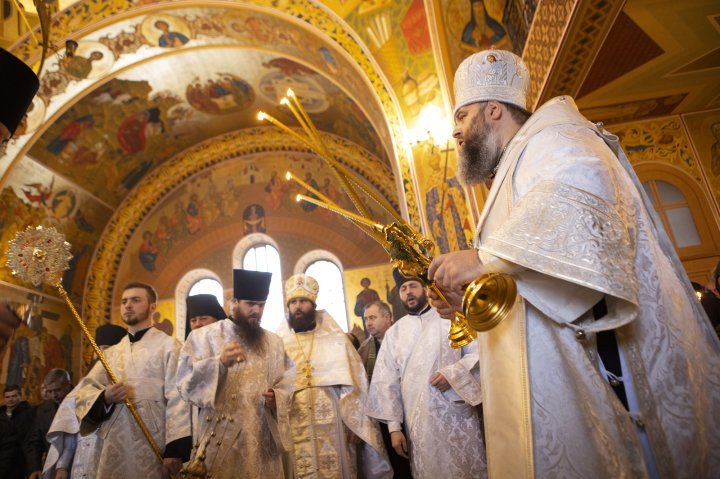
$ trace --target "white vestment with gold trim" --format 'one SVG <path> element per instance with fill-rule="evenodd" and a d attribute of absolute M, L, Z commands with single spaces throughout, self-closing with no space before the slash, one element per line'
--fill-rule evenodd
<path fill-rule="evenodd" d="M 480 260 L 490 270 L 512 273 L 520 292 L 511 315 L 490 332 L 478 334 L 489 472 L 491 478 L 556 477 L 647 477 L 647 449 L 660 477 L 711 477 L 720 470 L 720 349 L 718 340 L 694 296 L 674 251 L 615 138 L 599 129 L 580 115 L 570 97 L 558 97 L 542 106 L 512 139 L 502 159 L 479 223 L 478 243 Z M 625 370 L 622 374 L 626 388 L 636 401 L 628 413 L 602 374 L 597 352 L 595 332 L 614 329 Z M 608 313 L 595 321 L 591 307 L 604 298 Z"/>
<path fill-rule="evenodd" d="M 392 470 L 383 443 L 378 423 L 366 415 L 364 409 L 367 393 L 367 381 L 364 367 L 357 352 L 333 318 L 322 309 L 315 314 L 316 326 L 314 330 L 295 334 L 285 320 L 278 329 L 278 333 L 283 339 L 286 351 L 297 367 L 294 393 L 290 416 L 293 444 L 292 458 L 296 478 L 307 478 L 348 479 L 357 477 L 392 478 Z M 350 431 L 363 442 L 358 447 L 347 439 Z"/>
<path fill-rule="evenodd" d="M 213 478 L 265 477 L 270 478 L 284 478 L 282 453 L 292 447 L 288 413 L 293 390 L 294 366 L 284 351 L 282 340 L 274 333 L 265 330 L 262 349 L 249 349 L 231 319 L 218 321 L 191 332 L 181 352 L 177 375 L 177 383 L 183 398 L 200 409 L 193 459 L 201 452 L 205 455 L 205 466 Z M 245 360 L 228 368 L 220 363 L 220 356 L 226 344 L 236 340 L 244 350 Z M 275 411 L 266 407 L 262 392 L 274 390 L 277 407 Z"/>

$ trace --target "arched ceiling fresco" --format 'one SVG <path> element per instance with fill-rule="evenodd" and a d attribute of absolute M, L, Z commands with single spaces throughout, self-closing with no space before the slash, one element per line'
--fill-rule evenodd
<path fill-rule="evenodd" d="M 214 250 L 201 261 L 223 263 L 230 243 L 217 244 L 232 223 L 241 237 L 250 205 L 259 204 L 264 208 L 269 233 L 296 256 L 331 237 L 328 248 L 349 265 L 371 264 L 384 259 L 382 250 L 362 236 L 331 235 L 320 213 L 305 213 L 290 201 L 273 210 L 266 190 L 276 168 L 308 155 L 304 148 L 279 136 L 277 129 L 257 123 L 255 114 L 260 108 L 291 124 L 292 118 L 274 105 L 288 85 L 297 90 L 315 123 L 348 155 L 346 165 L 414 224 L 433 234 L 422 192 L 433 187 L 443 191 L 448 163 L 451 172 L 456 158 L 451 143 L 441 142 L 443 172 L 438 171 L 436 156 L 418 154 L 436 145 L 409 146 L 409 134 L 418 127 L 421 109 L 429 104 L 441 112 L 430 126 L 448 123 L 453 72 L 465 56 L 494 44 L 522 54 L 533 74 L 533 105 L 560 94 L 573 94 L 585 115 L 607 123 L 717 111 L 719 100 L 720 13 L 716 0 L 681 2 L 645 0 L 574 1 L 554 0 L 233 0 L 198 1 L 112 0 L 62 1 L 50 38 L 57 51 L 48 58 L 34 105 L 0 163 L 0 239 L 4 245 L 25 224 L 56 224 L 73 244 L 74 262 L 65 279 L 77 299 L 91 291 L 95 302 L 110 301 L 117 275 L 137 274 L 169 282 L 182 267 L 165 262 L 162 251 L 168 244 L 159 222 L 179 202 L 189 216 L 195 193 L 205 213 L 201 229 L 174 242 L 169 252 Z M 29 64 L 37 64 L 40 50 L 26 35 L 11 50 Z M 153 273 L 141 262 L 139 252 L 148 231 L 158 250 Z M 221 200 L 226 189 L 240 189 L 234 211 Z M 318 180 L 327 177 L 320 163 L 300 162 Z M 72 59 L 63 47 L 69 38 L 79 43 Z M 0 281 L 16 283 L 2 265 Z M 153 193 L 150 180 L 164 186 Z M 95 321 L 108 314 L 94 309 Z M 258 183 L 245 184 L 250 174 Z M 472 232 L 471 220 L 462 226 Z"/>

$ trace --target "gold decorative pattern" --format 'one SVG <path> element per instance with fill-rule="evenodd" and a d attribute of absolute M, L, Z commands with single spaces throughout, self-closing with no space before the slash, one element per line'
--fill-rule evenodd
<path fill-rule="evenodd" d="M 302 144 L 274 128 L 260 127 L 234 132 L 205 141 L 167 161 L 164 165 L 146 176 L 125 199 L 108 223 L 90 265 L 85 293 L 84 314 L 89 328 L 93 331 L 97 325 L 110 320 L 115 282 L 121 261 L 130 240 L 138 227 L 154 207 L 165 198 L 168 193 L 192 176 L 227 160 L 255 153 L 278 151 L 310 152 Z M 380 171 L 380 161 L 364 150 L 342 138 L 326 134 L 321 134 L 324 142 L 346 168 L 357 171 L 358 166 L 342 159 L 354 158 L 368 170 Z M 375 185 L 386 200 L 398 208 L 391 192 L 383 192 L 380 185 Z M 84 347 L 85 358 L 89 359 L 92 351 Z"/>
<path fill-rule="evenodd" d="M 542 90 L 539 94 L 538 105 L 556 96 L 566 94 L 574 97 L 578 92 L 586 75 L 593 63 L 600 48 L 618 13 L 625 4 L 625 0 L 594 0 L 589 2 L 579 2 L 572 21 L 568 28 L 568 33 L 555 57 L 555 65 Z"/>
<path fill-rule="evenodd" d="M 534 110 L 539 104 L 540 96 L 561 44 L 561 42 L 575 6 L 575 2 L 563 0 L 547 0 L 539 3 L 526 44 L 522 57 L 530 70 L 531 80 L 530 92 L 528 104 L 529 108 Z"/>
<path fill-rule="evenodd" d="M 246 4 L 273 8 L 273 10 L 293 17 L 315 28 L 328 37 L 349 54 L 365 74 L 377 95 L 384 111 L 392 134 L 399 171 L 402 177 L 404 199 L 410 221 L 415 227 L 420 228 L 420 214 L 415 196 L 408 152 L 405 146 L 404 129 L 399 106 L 394 98 L 394 94 L 386 86 L 377 71 L 371 59 L 348 26 L 340 19 L 322 6 L 307 0 L 289 0 L 281 2 L 270 0 L 250 0 Z M 73 38 L 72 34 L 81 28 L 85 31 L 91 30 L 93 24 L 105 23 L 110 17 L 121 14 L 125 18 L 159 8 L 139 5 L 138 2 L 126 0 L 85 0 L 77 3 L 67 9 L 53 18 L 51 44 L 60 45 L 67 38 Z M 39 56 L 39 49 L 27 37 L 13 48 L 13 53 L 29 64 Z M 229 8 L 247 8 L 248 5 L 229 4 L 225 2 L 208 2 L 200 4 L 194 1 L 174 1 L 171 8 L 182 8 L 190 6 L 221 6 Z M 168 5 L 163 5 L 162 10 L 168 10 Z"/>
<path fill-rule="evenodd" d="M 703 183 L 700 168 L 691 148 L 689 139 L 679 117 L 672 117 L 661 119 L 612 126 L 610 130 L 619 137 L 619 141 L 632 165 L 647 162 L 662 162 L 678 167 L 689 174 L 699 185 Z"/>

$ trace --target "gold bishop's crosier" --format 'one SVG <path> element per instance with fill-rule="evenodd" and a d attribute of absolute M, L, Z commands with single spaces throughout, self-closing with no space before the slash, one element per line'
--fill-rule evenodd
<path fill-rule="evenodd" d="M 15 238 L 9 242 L 7 266 L 11 269 L 13 275 L 37 287 L 44 283 L 57 288 L 60 294 L 69 307 L 75 319 L 101 362 L 113 384 L 119 383 L 110 367 L 78 313 L 62 285 L 62 273 L 69 268 L 69 262 L 72 258 L 70 251 L 70 245 L 54 227 L 28 226 L 24 231 L 18 232 Z M 160 451 L 134 405 L 128 397 L 125 403 L 161 464 L 163 459 Z"/>
<path fill-rule="evenodd" d="M 383 246 L 390 256 L 392 264 L 405 276 L 419 278 L 444 301 L 445 296 L 435 283 L 427 279 L 427 271 L 432 260 L 433 242 L 424 237 L 400 217 L 390 204 L 367 187 L 343 166 L 329 150 L 292 89 L 288 89 L 287 94 L 279 103 L 289 109 L 297 120 L 305 134 L 301 134 L 264 112 L 258 112 L 258 119 L 268 121 L 303 144 L 323 159 L 335 174 L 358 213 L 348 211 L 340 207 L 326 196 L 290 172 L 286 173 L 286 180 L 293 180 L 307 190 L 312 196 L 298 194 L 296 199 L 314 204 L 344 216 Z M 452 347 L 461 348 L 474 340 L 479 332 L 486 331 L 494 327 L 507 316 L 515 301 L 516 287 L 514 280 L 508 274 L 488 273 L 477 278 L 466 287 L 462 304 L 463 314 L 457 312 L 451 323 L 448 338 Z M 390 214 L 394 220 L 391 224 L 384 225 L 371 218 L 369 210 L 360 197 L 359 189 Z"/>

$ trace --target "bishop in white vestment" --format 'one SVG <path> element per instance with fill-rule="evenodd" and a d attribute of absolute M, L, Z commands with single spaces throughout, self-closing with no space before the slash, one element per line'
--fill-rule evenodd
<path fill-rule="evenodd" d="M 203 462 L 205 471 L 213 478 L 281 478 L 285 476 L 282 454 L 292 448 L 289 420 L 289 406 L 293 391 L 294 367 L 284 350 L 282 340 L 275 334 L 262 328 L 260 324 L 272 274 L 245 270 L 234 270 L 234 297 L 232 301 L 232 318 L 218 321 L 192 331 L 183 347 L 177 374 L 177 382 L 181 396 L 199 409 L 199 419 L 191 468 Z"/>
<path fill-rule="evenodd" d="M 284 341 L 285 349 L 297 368 L 290 417 L 293 445 L 291 458 L 295 478 L 351 479 L 357 477 L 391 478 L 393 473 L 382 440 L 379 425 L 364 412 L 367 389 L 367 381 L 361 360 L 355 349 L 332 317 L 324 311 L 317 311 L 315 303 L 319 288 L 316 279 L 299 273 L 287 280 L 285 290 L 289 308 L 289 320 L 280 325 L 278 333 Z"/>
<path fill-rule="evenodd" d="M 684 270 L 652 206 L 615 137 L 583 118 L 570 97 L 558 97 L 544 104 L 531 117 L 525 110 L 530 81 L 524 62 L 509 51 L 494 50 L 477 53 L 462 62 L 455 77 L 455 136 L 459 149 L 461 178 L 469 185 L 492 177 L 492 186 L 479 221 L 476 249 L 436 257 L 428 273 L 453 299 L 461 297 L 463 285 L 484 272 L 508 273 L 516 282 L 519 293 L 509 316 L 488 332 L 478 334 L 489 474 L 491 478 L 560 477 L 674 477 L 711 478 L 720 472 L 720 344 L 692 290 Z M 445 316 L 460 305 L 451 298 L 449 303 L 435 303 Z"/>
<path fill-rule="evenodd" d="M 477 344 L 473 343 L 460 349 L 452 349 L 447 339 L 450 322 L 440 317 L 436 310 L 428 305 L 424 288 L 418 278 L 405 278 L 395 269 L 394 274 L 401 299 L 409 314 L 399 320 L 387 331 L 376 363 L 368 396 L 366 411 L 369 415 L 387 423 L 392 435 L 397 436 L 403 423 L 407 434 L 407 443 L 413 478 L 417 479 L 447 477 L 473 479 L 487 477 L 479 404 L 481 400 Z"/>

